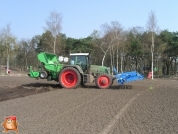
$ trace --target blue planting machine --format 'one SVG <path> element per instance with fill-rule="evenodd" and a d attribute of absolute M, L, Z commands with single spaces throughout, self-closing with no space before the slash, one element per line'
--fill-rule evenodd
<path fill-rule="evenodd" d="M 128 72 L 122 73 L 119 74 L 116 69 L 115 67 L 114 70 L 115 77 L 117 80 L 119 84 L 124 84 L 126 82 L 130 82 L 139 80 L 143 80 L 144 78 L 144 76 L 135 71 Z"/>

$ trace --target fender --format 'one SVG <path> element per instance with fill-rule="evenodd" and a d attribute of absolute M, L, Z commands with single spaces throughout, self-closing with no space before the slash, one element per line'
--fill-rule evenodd
<path fill-rule="evenodd" d="M 61 72 L 64 68 L 68 67 L 72 67 L 78 70 L 80 74 L 84 74 L 84 73 L 80 66 L 76 65 L 64 65 L 62 69 L 61 68 Z"/>

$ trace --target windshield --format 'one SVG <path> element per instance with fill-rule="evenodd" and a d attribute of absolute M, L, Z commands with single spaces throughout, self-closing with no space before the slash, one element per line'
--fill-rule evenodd
<path fill-rule="evenodd" d="M 80 64 L 78 65 L 82 64 L 86 65 L 87 63 L 86 59 L 87 59 L 85 55 L 75 55 L 77 56 L 73 55 L 71 56 L 70 57 L 70 64 L 73 65 Z"/>

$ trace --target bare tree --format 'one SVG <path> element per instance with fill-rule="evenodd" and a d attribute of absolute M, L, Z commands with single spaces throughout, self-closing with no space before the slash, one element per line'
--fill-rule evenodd
<path fill-rule="evenodd" d="M 9 69 L 9 60 L 11 52 L 11 50 L 14 44 L 16 44 L 16 38 L 12 35 L 10 25 L 9 23 L 6 27 L 7 28 L 3 28 L 2 31 L 2 41 L 6 51 L 7 60 L 7 64 L 6 73 L 8 73 Z"/>
<path fill-rule="evenodd" d="M 119 56 L 118 50 L 121 43 L 121 41 L 123 38 L 122 33 L 123 35 L 123 29 L 120 24 L 120 23 L 116 21 L 112 21 L 114 22 L 111 22 L 111 25 L 105 24 L 103 26 L 103 30 L 105 34 L 104 37 L 105 41 L 108 45 L 109 50 L 110 48 L 111 68 L 111 73 L 113 73 L 113 66 L 115 65 L 114 61 L 115 63 L 115 49 L 117 54 L 116 53 L 117 58 L 116 56 L 117 66 L 117 71 L 118 69 L 118 54 Z"/>
<path fill-rule="evenodd" d="M 46 22 L 47 27 L 45 29 L 46 31 L 50 31 L 52 33 L 53 37 L 53 45 L 54 46 L 50 45 L 53 49 L 53 52 L 56 53 L 55 50 L 56 52 L 56 43 L 57 37 L 61 32 L 62 28 L 61 24 L 62 20 L 62 18 L 61 14 L 55 11 L 52 11 L 49 16 L 47 21 Z"/>
<path fill-rule="evenodd" d="M 123 64 L 124 58 L 126 54 L 126 50 L 125 46 L 126 42 L 125 44 L 126 38 L 126 37 L 125 33 L 121 33 L 119 40 L 117 47 L 117 70 L 119 70 L 118 68 L 118 64 L 119 58 L 118 59 L 119 55 L 119 51 L 120 49 L 120 71 L 123 72 Z"/>
<path fill-rule="evenodd" d="M 30 40 L 31 39 L 23 39 L 18 43 L 19 45 L 17 56 L 18 62 L 20 64 L 18 64 L 20 68 L 21 71 L 24 71 L 22 70 L 26 71 L 28 63 L 29 62 L 31 62 L 29 58 L 31 56 L 35 53 L 35 47 L 36 43 L 34 37 Z"/>
<path fill-rule="evenodd" d="M 155 14 L 152 10 L 149 15 L 149 18 L 147 22 L 147 27 L 149 32 L 151 32 L 151 41 L 152 39 L 151 50 L 152 60 L 151 61 L 152 63 L 151 64 L 152 78 L 153 80 L 153 69 L 154 65 L 153 67 L 154 52 L 154 46 L 155 34 L 157 26 L 157 22 Z"/>
<path fill-rule="evenodd" d="M 1 74 L 1 65 L 2 63 L 1 62 L 4 54 L 5 48 L 3 45 L 2 39 L 0 37 L 0 76 Z M 0 36 L 1 36 L 1 35 L 0 34 Z"/>
<path fill-rule="evenodd" d="M 113 72 L 113 68 L 115 59 L 115 52 L 116 52 L 115 50 L 117 49 L 117 70 L 118 68 L 118 54 L 119 56 L 118 51 L 119 45 L 122 38 L 122 28 L 119 22 L 115 21 L 112 21 L 110 25 L 106 23 L 101 26 L 101 32 L 100 32 L 96 30 L 94 30 L 94 31 L 91 35 L 92 39 L 93 37 L 93 42 L 95 46 L 99 47 L 104 54 L 102 60 L 102 66 L 104 65 L 104 61 L 106 57 L 108 51 L 109 51 L 110 57 L 111 72 L 112 70 L 111 74 Z M 102 37 L 99 36 L 103 35 L 102 36 Z"/>
<path fill-rule="evenodd" d="M 100 32 L 96 30 L 94 30 L 92 34 L 90 36 L 92 37 L 93 41 L 93 45 L 94 45 L 100 48 L 101 50 L 104 54 L 102 59 L 102 63 L 101 63 L 103 67 L 104 65 L 104 61 L 107 53 L 110 47 L 111 46 L 107 46 L 107 43 L 102 40 L 100 36 Z"/>

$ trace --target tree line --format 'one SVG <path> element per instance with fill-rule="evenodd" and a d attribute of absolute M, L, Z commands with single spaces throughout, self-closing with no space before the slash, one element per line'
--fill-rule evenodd
<path fill-rule="evenodd" d="M 37 68 L 40 64 L 37 58 L 37 53 L 40 51 L 45 51 L 56 54 L 59 56 L 69 56 L 69 53 L 80 52 L 84 52 L 91 53 L 92 57 L 92 64 L 95 64 L 110 67 L 112 74 L 114 66 L 120 72 L 132 71 L 134 70 L 146 75 L 149 71 L 153 71 L 155 75 L 165 75 L 176 74 L 177 70 L 178 41 L 178 32 L 171 32 L 167 30 L 161 30 L 157 31 L 158 25 L 157 27 L 155 14 L 152 11 L 149 15 L 149 18 L 147 24 L 147 31 L 142 27 L 137 26 L 132 28 L 126 31 L 118 21 L 112 21 L 110 24 L 106 23 L 102 25 L 100 30 L 94 30 L 88 37 L 79 39 L 68 37 L 63 33 L 61 31 L 62 27 L 61 25 L 62 17 L 60 13 L 53 11 L 46 22 L 46 27 L 44 28 L 44 32 L 40 35 L 36 35 L 30 39 L 21 39 L 19 42 L 16 37 L 12 35 L 10 25 L 8 25 L 4 28 L 0 30 L 0 66 L 5 64 L 7 71 L 9 67 L 10 68 L 14 68 L 23 71 L 27 71 L 27 66 L 31 65 Z"/>

